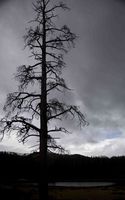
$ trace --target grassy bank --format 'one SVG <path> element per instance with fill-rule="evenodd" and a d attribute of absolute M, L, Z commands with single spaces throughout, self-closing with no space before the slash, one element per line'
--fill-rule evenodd
<path fill-rule="evenodd" d="M 81 188 L 65 187 L 49 187 L 49 200 L 125 200 L 125 185 L 112 185 L 114 186 L 96 187 L 85 187 Z M 24 184 L 23 182 L 23 184 L 5 185 L 1 185 L 0 188 L 0 193 L 1 195 L 0 200 L 6 200 L 10 199 L 17 200 L 38 200 L 38 192 L 37 185 L 28 183 Z"/>
<path fill-rule="evenodd" d="M 85 200 L 125 200 L 125 186 L 108 186 L 104 187 L 100 187 L 78 188 L 64 188 L 66 187 L 55 188 L 53 187 L 49 189 L 49 193 L 50 197 L 51 200 Z"/>

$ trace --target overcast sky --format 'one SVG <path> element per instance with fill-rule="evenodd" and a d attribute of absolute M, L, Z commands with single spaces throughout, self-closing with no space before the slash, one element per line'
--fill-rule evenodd
<path fill-rule="evenodd" d="M 89 156 L 100 156 L 104 155 L 108 156 L 119 155 L 125 155 L 125 0 L 64 0 L 71 9 L 70 12 L 61 13 L 59 20 L 61 24 L 66 24 L 70 27 L 72 31 L 78 35 L 75 48 L 71 50 L 65 58 L 68 67 L 65 73 L 65 77 L 69 85 L 73 90 L 70 98 L 71 98 L 74 103 L 80 106 L 90 125 L 81 129 L 71 123 L 65 123 L 68 128 L 72 131 L 72 134 L 68 135 L 62 137 L 59 142 L 65 146 L 72 153 L 77 153 Z M 29 55 L 27 50 L 23 51 L 24 44 L 22 36 L 26 33 L 25 29 L 28 25 L 28 21 L 33 17 L 31 0 L 0 0 L 0 81 L 0 107 L 2 108 L 7 93 L 10 92 L 15 91 L 17 84 L 14 79 L 12 74 L 16 72 L 16 67 L 22 64 L 27 64 L 30 62 L 28 56 Z M 31 150 L 27 145 L 23 146 L 17 142 L 14 136 L 7 139 L 6 137 L 0 144 L 0 150 L 5 150 L 21 152 L 27 152 Z M 3 114 L 1 108 L 1 117 Z"/>

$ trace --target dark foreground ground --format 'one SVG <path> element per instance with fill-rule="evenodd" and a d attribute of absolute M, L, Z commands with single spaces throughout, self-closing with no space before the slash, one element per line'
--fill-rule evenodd
<path fill-rule="evenodd" d="M 98 187 L 80 188 L 51 188 L 49 192 L 49 193 L 51 197 L 50 199 L 59 200 L 93 200 L 125 200 L 125 186 L 120 186 L 116 185 L 118 186 L 114 186 Z"/>
<path fill-rule="evenodd" d="M 77 188 L 55 187 L 50 187 L 49 190 L 49 200 L 125 200 L 125 185 L 113 185 L 115 186 L 96 187 L 88 187 L 90 188 L 85 187 L 81 188 Z M 11 183 L 5 184 L 1 184 L 0 187 L 0 200 L 7 200 L 11 199 L 16 200 L 38 200 L 38 195 L 37 184 L 26 183 L 19 181 L 21 182 L 10 184 Z"/>
<path fill-rule="evenodd" d="M 75 188 L 77 189 L 71 188 L 51 188 L 49 192 L 51 197 L 50 199 L 59 200 L 93 200 L 125 200 L 125 186 L 109 186 L 111 187 L 105 186 L 107 187 L 100 187 L 82 188 Z"/>

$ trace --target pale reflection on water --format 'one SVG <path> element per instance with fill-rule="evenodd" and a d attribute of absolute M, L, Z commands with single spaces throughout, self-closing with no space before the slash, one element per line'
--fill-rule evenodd
<path fill-rule="evenodd" d="M 60 187 L 58 186 L 63 187 L 96 187 L 101 186 L 99 187 L 104 186 L 110 186 L 116 184 L 112 182 L 57 182 L 55 183 L 49 183 L 49 186 L 55 186 Z"/>

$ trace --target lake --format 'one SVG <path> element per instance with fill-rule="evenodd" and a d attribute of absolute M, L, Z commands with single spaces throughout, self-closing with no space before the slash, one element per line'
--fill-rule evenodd
<path fill-rule="evenodd" d="M 106 186 L 110 186 L 116 184 L 112 182 L 57 182 L 55 183 L 49 183 L 49 186 L 66 187 L 98 187 L 101 186 L 99 187 Z"/>

